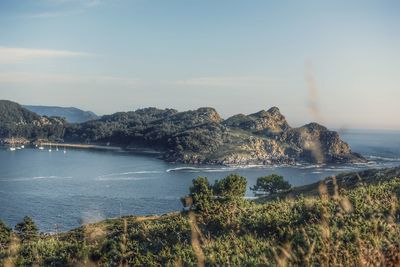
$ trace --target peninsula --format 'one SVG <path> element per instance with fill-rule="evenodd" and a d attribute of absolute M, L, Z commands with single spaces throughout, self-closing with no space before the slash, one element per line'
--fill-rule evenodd
<path fill-rule="evenodd" d="M 239 114 L 223 120 L 214 108 L 207 107 L 189 111 L 179 112 L 173 109 L 146 108 L 127 112 L 119 112 L 82 123 L 68 123 L 64 118 L 41 116 L 28 110 L 14 102 L 2 100 L 0 104 L 0 136 L 5 144 L 10 137 L 27 142 L 34 142 L 38 140 L 98 145 L 105 144 L 127 148 L 150 148 L 160 151 L 163 158 L 168 161 L 195 164 L 250 165 L 271 165 L 309 163 L 354 163 L 365 162 L 364 158 L 357 153 L 352 152 L 350 146 L 340 138 L 339 134 L 317 123 L 310 123 L 298 128 L 291 127 L 276 106 L 250 115 Z"/>

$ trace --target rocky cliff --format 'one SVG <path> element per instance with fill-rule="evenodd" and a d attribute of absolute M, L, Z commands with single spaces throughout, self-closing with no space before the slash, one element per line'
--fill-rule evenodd
<path fill-rule="evenodd" d="M 361 162 L 365 160 L 358 154 L 352 152 L 348 144 L 341 140 L 338 134 L 316 123 L 311 123 L 299 128 L 292 128 L 276 106 L 266 111 L 264 110 L 248 115 L 239 114 L 223 120 L 214 108 L 200 108 L 196 110 L 181 112 L 170 109 L 163 110 L 152 108 L 123 113 L 118 113 L 108 116 L 103 116 L 100 120 L 78 125 L 73 129 L 67 130 L 66 138 L 77 137 L 74 141 L 82 140 L 83 135 L 86 142 L 109 142 L 132 146 L 149 146 L 162 151 L 165 159 L 169 161 L 197 164 L 203 163 L 210 164 L 238 165 L 259 164 L 294 164 L 299 162 L 318 163 L 330 163 Z"/>

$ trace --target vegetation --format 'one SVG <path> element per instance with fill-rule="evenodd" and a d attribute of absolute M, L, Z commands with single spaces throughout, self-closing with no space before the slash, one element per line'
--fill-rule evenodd
<path fill-rule="evenodd" d="M 319 195 L 267 201 L 261 204 L 241 198 L 246 186 L 244 178 L 237 175 L 231 175 L 210 185 L 207 178 L 201 177 L 194 180 L 188 196 L 193 201 L 188 211 L 160 216 L 142 217 L 123 217 L 83 226 L 65 233 L 27 237 L 25 233 L 30 233 L 35 229 L 31 220 L 26 218 L 22 222 L 10 236 L 10 230 L 4 224 L 0 224 L 1 260 L 0 264 L 11 263 L 22 266 L 31 265 L 72 266 L 94 264 L 104 266 L 132 265 L 137 266 L 193 266 L 199 263 L 209 266 L 301 265 L 344 266 L 375 265 L 399 265 L 400 241 L 400 208 L 398 200 L 400 193 L 400 179 L 394 177 L 386 178 L 381 175 L 400 173 L 399 169 L 365 172 L 342 176 L 319 183 Z M 351 182 L 353 175 L 359 177 L 357 183 Z M 367 183 L 374 177 L 380 177 L 378 181 Z M 296 187 L 291 193 L 296 192 Z"/>
<path fill-rule="evenodd" d="M 275 174 L 271 174 L 271 175 L 260 177 L 257 180 L 256 185 L 251 188 L 251 189 L 256 195 L 260 192 L 265 194 L 274 194 L 281 191 L 285 191 L 290 190 L 291 186 L 288 182 L 284 180 L 284 177 Z"/>
<path fill-rule="evenodd" d="M 63 137 L 66 125 L 64 119 L 53 117 L 54 118 L 42 117 L 22 107 L 18 104 L 10 101 L 0 100 L 0 138 L 18 137 L 22 137 L 30 139 L 41 139 L 43 138 L 55 140 Z"/>
<path fill-rule="evenodd" d="M 15 231 L 18 237 L 23 241 L 35 241 L 38 237 L 38 229 L 33 221 L 30 217 L 26 216 L 25 215 L 22 222 L 18 223 L 15 227 Z"/>
<path fill-rule="evenodd" d="M 223 120 L 214 108 L 202 108 L 181 112 L 171 109 L 146 108 L 127 112 L 119 112 L 82 123 L 67 123 L 64 118 L 40 116 L 13 102 L 2 100 L 0 104 L 0 142 L 11 143 L 5 138 L 18 137 L 27 142 L 42 139 L 49 139 L 53 141 L 84 143 L 110 144 L 125 147 L 148 147 L 161 151 L 165 159 L 169 161 L 197 164 L 201 163 L 230 165 L 267 164 L 293 164 L 297 162 L 364 162 L 363 157 L 351 151 L 347 143 L 341 140 L 337 133 L 315 123 L 310 124 L 297 128 L 290 127 L 285 118 L 276 107 L 248 115 L 239 115 Z"/>

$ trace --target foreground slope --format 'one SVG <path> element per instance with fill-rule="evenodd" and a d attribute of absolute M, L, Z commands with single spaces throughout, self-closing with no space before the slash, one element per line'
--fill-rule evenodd
<path fill-rule="evenodd" d="M 301 265 L 343 266 L 378 265 L 395 266 L 399 264 L 400 243 L 399 208 L 398 200 L 400 185 L 400 180 L 395 176 L 384 178 L 386 173 L 400 173 L 400 168 L 388 170 L 374 171 L 371 177 L 367 171 L 357 174 L 366 184 L 351 184 L 350 189 L 346 189 L 348 178 L 338 178 L 331 193 L 321 182 L 319 196 L 270 201 L 260 204 L 233 197 L 229 198 L 229 191 L 221 191 L 219 197 L 209 199 L 205 197 L 208 189 L 204 188 L 197 192 L 202 192 L 202 208 L 180 213 L 173 213 L 162 216 L 118 218 L 84 226 L 66 233 L 32 237 L 31 232 L 18 236 L 3 229 L 1 238 L 0 261 L 22 265 L 47 265 L 70 266 L 95 264 L 101 266 L 120 266 L 126 264 L 134 266 L 194 266 L 198 264 L 210 266 Z M 377 177 L 381 177 L 380 182 L 368 184 Z"/>

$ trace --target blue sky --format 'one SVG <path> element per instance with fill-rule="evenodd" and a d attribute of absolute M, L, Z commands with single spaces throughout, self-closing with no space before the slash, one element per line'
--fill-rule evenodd
<path fill-rule="evenodd" d="M 400 2 L 387 0 L 322 1 L 318 0 L 240 1 L 208 0 L 113 0 L 39 0 L 11 1 L 1 0 L 0 5 L 0 98 L 13 100 L 25 104 L 73 106 L 92 110 L 100 114 L 151 106 L 176 108 L 180 110 L 192 109 L 202 106 L 213 106 L 225 117 L 238 113 L 250 113 L 277 105 L 292 125 L 300 125 L 309 121 L 318 121 L 332 127 L 400 129 L 400 106 L 397 101 L 400 97 Z"/>

